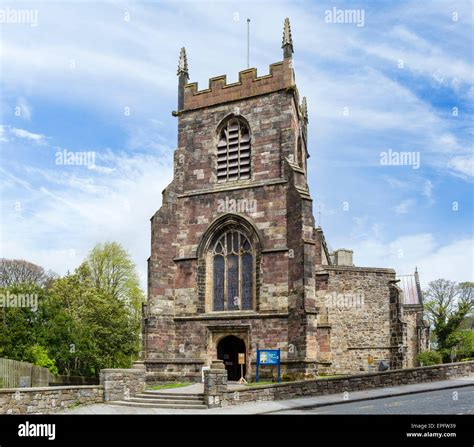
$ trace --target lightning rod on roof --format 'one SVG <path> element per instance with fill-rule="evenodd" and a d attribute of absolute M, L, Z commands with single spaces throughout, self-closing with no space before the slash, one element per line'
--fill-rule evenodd
<path fill-rule="evenodd" d="M 250 39 L 250 20 L 251 19 L 247 18 L 247 68 L 251 67 L 250 66 L 249 61 L 249 55 L 250 43 L 249 45 Z"/>

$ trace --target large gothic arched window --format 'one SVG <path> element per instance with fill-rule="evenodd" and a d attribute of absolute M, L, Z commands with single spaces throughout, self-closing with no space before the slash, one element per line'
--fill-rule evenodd
<path fill-rule="evenodd" d="M 254 308 L 254 282 L 255 270 L 254 266 L 255 258 L 252 246 L 248 238 L 242 232 L 235 230 L 229 230 L 221 235 L 217 240 L 214 245 L 212 253 L 213 259 L 212 265 L 213 271 L 213 311 L 250 310 Z"/>
<path fill-rule="evenodd" d="M 230 118 L 220 130 L 217 151 L 217 177 L 218 181 L 227 181 L 249 179 L 251 174 L 250 147 L 250 132 L 248 126 L 241 120 L 237 118 Z"/>

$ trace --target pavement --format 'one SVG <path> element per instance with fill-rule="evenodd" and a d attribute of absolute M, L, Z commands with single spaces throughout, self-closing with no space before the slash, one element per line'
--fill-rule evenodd
<path fill-rule="evenodd" d="M 426 393 L 447 390 L 456 391 L 460 394 L 461 390 L 466 387 L 474 387 L 474 376 L 456 379 L 373 389 L 347 393 L 341 393 L 328 395 L 303 397 L 285 400 L 256 402 L 222 408 L 218 408 L 203 410 L 190 410 L 149 408 L 118 406 L 103 404 L 84 405 L 63 411 L 59 414 L 204 414 L 276 414 L 310 412 L 322 407 L 336 406 L 340 407 L 359 402 L 390 398 L 398 396 L 419 395 Z M 185 387 L 162 390 L 167 393 L 188 393 L 197 394 L 202 393 L 202 384 L 193 384 Z M 241 385 L 231 384 L 228 389 L 240 389 Z M 352 407 L 354 412 L 346 414 L 357 414 L 356 407 Z"/>

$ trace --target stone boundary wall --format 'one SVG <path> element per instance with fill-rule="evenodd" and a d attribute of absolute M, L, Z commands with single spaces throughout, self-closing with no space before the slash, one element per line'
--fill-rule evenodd
<path fill-rule="evenodd" d="M 223 362 L 219 360 L 216 360 L 211 363 L 210 369 L 204 371 L 204 403 L 210 408 L 225 406 L 222 401 L 226 397 L 228 380 L 227 382 L 227 372 Z"/>
<path fill-rule="evenodd" d="M 128 400 L 132 396 L 141 393 L 145 390 L 146 382 L 146 372 L 144 364 L 134 364 L 133 369 L 102 369 L 100 372 L 100 382 L 104 389 L 104 401 Z"/>
<path fill-rule="evenodd" d="M 211 407 L 223 407 L 242 404 L 249 402 L 267 401 L 289 399 L 298 397 L 323 395 L 364 390 L 369 389 L 443 380 L 459 377 L 468 376 L 474 374 L 474 361 L 463 362 L 389 371 L 332 378 L 284 383 L 258 387 L 246 387 L 233 391 L 229 391 L 220 371 L 216 364 L 205 377 L 204 391 L 206 404 Z"/>
<path fill-rule="evenodd" d="M 58 386 L 22 388 L 10 388 L 0 389 L 0 414 L 46 414 L 53 413 L 83 404 L 92 404 L 118 400 L 128 400 L 131 396 L 143 392 L 145 388 L 145 365 L 141 362 L 135 362 L 131 369 L 104 369 L 100 371 L 100 385 Z"/>
<path fill-rule="evenodd" d="M 67 386 L 45 387 L 15 388 L 10 388 L 0 389 L 0 414 L 48 414 L 53 413 L 82 404 L 87 404 L 102 403 L 104 399 L 104 391 L 103 387 L 99 385 L 93 386 Z"/>

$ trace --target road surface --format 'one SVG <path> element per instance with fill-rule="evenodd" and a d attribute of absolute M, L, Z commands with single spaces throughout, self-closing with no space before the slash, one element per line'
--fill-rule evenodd
<path fill-rule="evenodd" d="M 281 410 L 272 414 L 470 414 L 474 415 L 474 386 L 455 389 L 439 390 L 428 392 L 363 401 L 310 408 Z"/>

